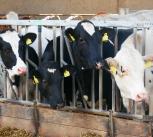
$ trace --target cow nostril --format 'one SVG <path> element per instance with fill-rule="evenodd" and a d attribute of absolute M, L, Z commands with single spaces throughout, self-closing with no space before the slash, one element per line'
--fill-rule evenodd
<path fill-rule="evenodd" d="M 102 63 L 98 62 L 96 64 L 96 68 L 99 69 L 102 67 Z"/>

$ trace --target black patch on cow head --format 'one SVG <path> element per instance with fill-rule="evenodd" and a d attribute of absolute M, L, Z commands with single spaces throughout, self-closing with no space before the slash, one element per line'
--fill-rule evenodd
<path fill-rule="evenodd" d="M 28 51 L 28 58 L 37 65 L 39 65 L 39 61 L 38 56 L 36 52 L 33 48 L 28 45 L 32 44 L 35 40 L 36 38 L 36 34 L 34 33 L 28 33 L 23 36 L 20 36 L 19 46 L 18 53 L 19 51 L 19 56 L 25 63 L 26 61 L 26 51 Z M 35 69 L 29 62 L 29 70 L 28 68 L 29 74 L 30 79 L 32 76 L 32 70 L 36 70 Z"/>
<path fill-rule="evenodd" d="M 96 63 L 99 63 L 101 61 L 100 50 L 100 40 L 98 36 L 99 31 L 97 30 L 96 30 L 95 26 L 91 22 L 87 20 L 82 20 L 84 21 L 79 22 L 75 29 L 69 28 L 65 31 L 65 33 L 68 38 L 71 42 L 70 44 L 72 49 L 73 54 L 75 63 L 76 64 L 78 68 L 94 68 L 96 67 Z M 94 33 L 90 34 L 90 28 L 87 31 L 88 27 L 84 28 L 83 24 L 86 24 L 84 23 L 89 24 L 89 28 L 91 26 L 91 28 L 93 32 Z"/>
<path fill-rule="evenodd" d="M 43 63 L 39 66 L 38 70 L 33 73 L 36 78 L 38 78 L 39 82 L 39 85 L 38 85 L 42 98 L 42 100 L 46 103 L 50 104 L 52 108 L 55 108 L 59 106 L 57 105 L 63 104 L 62 94 L 61 85 L 62 79 L 63 77 L 60 71 L 60 67 L 59 66 L 56 62 L 52 61 L 47 61 L 45 62 L 41 62 Z"/>
<path fill-rule="evenodd" d="M 41 60 L 42 62 L 47 61 L 54 61 L 55 55 L 54 56 L 53 44 L 53 40 L 48 40 L 47 38 L 48 43 L 42 56 Z"/>
<path fill-rule="evenodd" d="M 7 69 L 10 69 L 17 64 L 16 63 L 17 60 L 15 55 L 10 44 L 11 43 L 9 43 L 5 41 L 0 37 L 0 51 L 2 60 Z"/>

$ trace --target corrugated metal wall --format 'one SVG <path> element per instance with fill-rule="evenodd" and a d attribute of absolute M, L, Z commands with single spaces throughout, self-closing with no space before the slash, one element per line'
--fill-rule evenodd
<path fill-rule="evenodd" d="M 0 12 L 1 14 L 5 14 L 9 11 L 12 10 L 17 12 L 21 14 L 31 14 L 50 13 L 60 13 L 64 14 L 77 13 L 89 13 L 108 12 L 115 13 L 117 12 L 119 8 L 129 8 L 133 10 L 148 9 L 153 9 L 153 0 L 0 0 Z"/>

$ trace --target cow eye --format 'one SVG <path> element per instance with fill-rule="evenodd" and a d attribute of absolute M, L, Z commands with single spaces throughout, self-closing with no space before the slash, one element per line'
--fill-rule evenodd
<path fill-rule="evenodd" d="M 79 40 L 80 42 L 84 42 L 85 40 L 81 38 Z"/>

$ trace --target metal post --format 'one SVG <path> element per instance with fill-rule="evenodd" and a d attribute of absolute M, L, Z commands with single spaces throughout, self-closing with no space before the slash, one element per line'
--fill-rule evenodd
<path fill-rule="evenodd" d="M 53 26 L 53 44 L 54 54 L 55 56 L 54 60 L 57 61 L 57 43 L 56 32 L 56 28 L 57 27 Z"/>
<path fill-rule="evenodd" d="M 42 28 L 39 24 L 38 29 L 38 51 L 39 63 L 41 63 L 42 51 L 42 45 L 41 36 Z"/>
<path fill-rule="evenodd" d="M 99 110 L 101 111 L 103 108 L 103 71 L 101 68 L 99 71 Z M 103 43 L 101 43 L 100 49 L 100 53 L 102 60 L 103 58 Z"/>
<path fill-rule="evenodd" d="M 95 109 L 95 71 L 96 70 L 92 69 L 92 73 L 91 86 L 91 90 L 92 104 L 92 109 Z"/>

